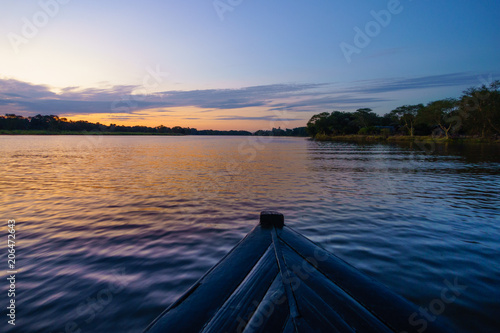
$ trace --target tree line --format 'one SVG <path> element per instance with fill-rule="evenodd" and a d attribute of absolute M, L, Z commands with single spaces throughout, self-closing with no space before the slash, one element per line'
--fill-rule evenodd
<path fill-rule="evenodd" d="M 271 130 L 259 130 L 254 133 L 254 135 L 263 136 L 286 136 L 303 137 L 307 137 L 308 135 L 307 128 L 305 127 L 296 127 L 298 128 L 288 129 L 274 128 Z"/>
<path fill-rule="evenodd" d="M 239 135 L 246 136 L 255 135 L 288 136 L 307 136 L 306 127 L 282 130 L 283 129 L 261 130 L 254 133 L 248 131 L 238 130 L 198 130 L 195 128 L 175 126 L 170 128 L 163 125 L 154 127 L 142 126 L 128 126 L 112 124 L 107 125 L 80 120 L 74 121 L 59 117 L 55 115 L 38 115 L 31 117 L 25 117 L 13 114 L 7 114 L 4 116 L 0 116 L 0 130 L 13 131 L 43 131 L 51 133 L 89 132 L 96 133 L 130 133 L 174 135 Z"/>
<path fill-rule="evenodd" d="M 361 108 L 354 112 L 334 111 L 330 113 L 326 112 L 314 115 L 307 124 L 307 131 L 310 136 L 324 135 L 331 136 L 336 135 L 365 134 L 383 134 L 388 135 L 395 134 L 412 136 L 419 135 L 439 135 L 447 138 L 459 136 L 496 137 L 500 135 L 500 81 L 496 81 L 487 86 L 473 87 L 465 90 L 460 98 L 449 98 L 430 102 L 426 104 L 406 105 L 397 108 L 382 116 L 377 115 L 369 108 Z"/>
<path fill-rule="evenodd" d="M 140 126 L 128 126 L 112 124 L 107 125 L 80 120 L 74 121 L 54 115 L 38 115 L 31 117 L 25 117 L 13 114 L 7 114 L 4 116 L 0 116 L 0 129 L 12 131 L 18 130 L 23 131 L 36 131 L 61 132 L 109 132 L 132 133 L 170 134 L 190 134 L 191 129 L 177 126 L 171 128 L 161 125 L 156 127 Z"/>

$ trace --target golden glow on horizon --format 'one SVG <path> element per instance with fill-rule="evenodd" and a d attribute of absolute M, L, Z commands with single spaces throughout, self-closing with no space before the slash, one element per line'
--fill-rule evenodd
<path fill-rule="evenodd" d="M 81 115 L 59 115 L 73 121 L 83 120 L 95 123 L 98 122 L 105 125 L 113 124 L 131 126 L 137 125 L 142 126 L 156 127 L 162 125 L 169 127 L 177 126 L 195 128 L 199 130 L 240 130 L 255 131 L 260 129 L 267 130 L 280 127 L 283 128 L 291 128 L 305 126 L 306 120 L 300 119 L 290 121 L 291 115 L 283 115 L 287 118 L 273 120 L 261 119 L 237 119 L 240 117 L 256 117 L 269 115 L 271 113 L 264 108 L 259 108 L 216 110 L 209 110 L 196 107 L 176 107 L 174 108 L 167 108 L 140 110 L 130 114 L 126 113 L 104 113 Z M 229 119 L 218 119 L 220 118 L 231 118 Z"/>

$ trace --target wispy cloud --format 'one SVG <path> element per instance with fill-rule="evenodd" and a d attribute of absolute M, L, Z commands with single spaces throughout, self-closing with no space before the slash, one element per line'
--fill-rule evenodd
<path fill-rule="evenodd" d="M 409 90 L 444 87 L 450 87 L 468 85 L 478 85 L 478 75 L 469 73 L 451 73 L 453 74 L 436 75 L 412 78 L 396 78 L 368 81 L 361 81 L 358 86 L 346 89 L 345 92 L 366 94 L 373 93 L 383 93 L 400 91 L 405 90 Z"/>
<path fill-rule="evenodd" d="M 156 92 L 149 95 L 136 95 L 132 93 L 141 87 L 132 85 L 111 86 L 106 88 L 83 89 L 78 87 L 67 87 L 57 90 L 45 85 L 38 85 L 11 79 L 0 79 L 0 105 L 4 113 L 21 112 L 25 115 L 46 114 L 62 114 L 66 115 L 118 113 L 122 116 L 128 114 L 138 116 L 147 114 L 149 109 L 164 113 L 175 112 L 168 108 L 185 107 L 194 107 L 199 109 L 198 113 L 207 113 L 223 110 L 244 110 L 252 109 L 267 110 L 271 113 L 280 110 L 286 110 L 290 112 L 319 112 L 345 108 L 371 107 L 385 103 L 398 102 L 396 93 L 393 98 L 387 98 L 387 93 L 411 90 L 430 89 L 478 84 L 478 76 L 470 73 L 453 73 L 449 74 L 407 78 L 393 78 L 354 82 L 343 86 L 331 83 L 301 84 L 276 84 L 245 87 L 237 89 L 215 89 L 180 91 L 168 91 Z M 222 120 L 273 120 L 272 116 L 252 116 L 247 112 L 243 115 L 233 115 L 216 118 Z"/>
<path fill-rule="evenodd" d="M 79 89 L 78 87 L 69 87 L 60 89 L 60 93 L 52 92 L 48 86 L 31 84 L 14 80 L 0 80 L 0 105 L 9 106 L 13 108 L 24 110 L 27 114 L 71 114 L 122 113 L 136 113 L 142 110 L 155 109 L 161 112 L 172 112 L 161 108 L 178 107 L 197 107 L 203 109 L 207 112 L 219 110 L 267 107 L 278 99 L 288 99 L 297 93 L 301 93 L 327 86 L 327 84 L 281 84 L 245 87 L 238 89 L 217 89 L 182 91 L 167 91 L 159 92 L 148 95 L 133 95 L 138 86 L 115 86 L 108 88 Z"/>
<path fill-rule="evenodd" d="M 216 120 L 259 120 L 270 121 L 282 121 L 280 122 L 294 121 L 298 119 L 294 118 L 284 118 L 277 116 L 219 116 L 214 119 Z"/>
<path fill-rule="evenodd" d="M 390 101 L 390 99 L 377 98 L 373 97 L 357 97 L 353 95 L 349 94 L 344 94 L 340 95 L 334 96 L 329 96 L 321 98 L 315 98 L 305 99 L 298 102 L 294 102 L 286 104 L 277 104 L 277 107 L 272 108 L 272 110 L 285 110 L 285 109 L 297 111 L 297 112 L 304 111 L 311 111 L 310 108 L 314 108 L 321 107 L 328 109 L 333 106 L 346 105 L 354 104 L 355 105 L 369 105 L 380 102 Z"/>

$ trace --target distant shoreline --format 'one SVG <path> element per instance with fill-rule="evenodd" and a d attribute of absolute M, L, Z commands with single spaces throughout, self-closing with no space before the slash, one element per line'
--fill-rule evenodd
<path fill-rule="evenodd" d="M 426 136 L 402 136 L 396 135 L 392 136 L 374 135 L 340 135 L 335 136 L 329 135 L 320 135 L 322 134 L 314 136 L 313 140 L 321 142 L 362 142 L 384 142 L 388 143 L 395 142 L 419 142 L 428 143 L 432 142 L 437 143 L 487 143 L 500 144 L 500 139 L 493 139 L 474 137 L 468 137 L 450 138 Z"/>
<path fill-rule="evenodd" d="M 115 131 L 111 132 L 107 131 L 59 131 L 37 130 L 0 130 L 0 136 L 5 135 L 21 136 L 26 135 L 54 136 L 57 135 L 68 135 L 72 136 L 77 135 L 93 135 L 116 136 L 124 135 L 125 136 L 264 136 L 266 135 L 253 134 L 249 132 L 249 134 L 223 134 L 216 132 L 213 134 L 194 134 L 172 133 L 131 132 L 119 132 Z M 309 136 L 307 136 L 273 135 L 279 137 L 299 137 L 306 138 Z"/>
<path fill-rule="evenodd" d="M 185 136 L 185 134 L 177 133 L 158 133 L 136 132 L 109 132 L 87 131 L 57 131 L 35 130 L 0 130 L 0 135 L 128 135 L 140 135 L 163 136 Z"/>
<path fill-rule="evenodd" d="M 198 130 L 195 128 L 175 126 L 171 128 L 161 125 L 153 127 L 137 125 L 131 126 L 111 124 L 107 125 L 85 121 L 73 121 L 53 115 L 37 115 L 33 117 L 28 117 L 12 114 L 7 114 L 4 116 L 0 116 L 0 135 L 205 135 L 244 136 L 275 136 L 308 137 L 306 127 L 298 127 L 290 129 L 273 128 L 269 130 L 259 130 L 255 132 L 251 132 L 244 130 Z"/>

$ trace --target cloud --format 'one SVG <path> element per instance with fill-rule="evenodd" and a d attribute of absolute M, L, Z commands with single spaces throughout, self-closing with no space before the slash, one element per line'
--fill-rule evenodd
<path fill-rule="evenodd" d="M 143 120 L 147 118 L 143 117 L 138 117 L 134 115 L 130 115 L 128 116 L 108 116 L 104 118 L 104 119 L 112 121 L 120 120 L 124 121 L 133 120 Z"/>
<path fill-rule="evenodd" d="M 289 98 L 296 95 L 299 92 L 305 92 L 327 86 L 329 84 L 321 83 L 319 84 L 279 84 L 256 86 L 246 87 L 238 89 L 215 89 L 203 90 L 181 91 L 167 91 L 159 93 L 165 100 L 175 104 L 177 106 L 195 106 L 200 108 L 213 109 L 239 109 L 243 108 L 268 106 L 271 101 L 282 98 Z"/>
<path fill-rule="evenodd" d="M 163 112 L 171 112 L 161 108 L 182 107 L 194 107 L 213 110 L 241 109 L 255 107 L 268 107 L 274 100 L 290 98 L 298 92 L 304 92 L 326 86 L 326 84 L 280 84 L 246 87 L 238 89 L 215 89 L 184 91 L 166 91 L 143 95 L 132 94 L 141 87 L 132 85 L 116 86 L 104 88 L 81 89 L 77 87 L 68 87 L 60 89 L 60 93 L 54 93 L 47 86 L 34 84 L 13 80 L 0 80 L 0 105 L 6 105 L 20 109 L 31 115 L 38 114 L 67 114 L 128 113 L 136 113 L 144 110 L 153 109 Z"/>
<path fill-rule="evenodd" d="M 153 108 L 157 112 L 171 112 L 168 108 L 185 107 L 204 109 L 198 112 L 211 112 L 219 110 L 239 110 L 251 108 L 273 112 L 285 110 L 292 112 L 321 112 L 336 109 L 354 109 L 360 107 L 373 107 L 385 103 L 398 103 L 398 94 L 394 94 L 394 98 L 388 98 L 387 93 L 435 88 L 479 85 L 478 75 L 464 72 L 408 78 L 392 78 L 352 82 L 344 85 L 330 83 L 286 84 L 274 84 L 244 87 L 237 89 L 215 89 L 180 91 L 165 91 L 142 95 L 133 94 L 137 91 L 141 91 L 141 87 L 134 85 L 124 85 L 94 88 L 67 87 L 57 90 L 45 85 L 38 85 L 11 79 L 0 79 L 0 104 L 5 113 L 20 113 L 24 115 L 49 114 L 60 115 L 71 115 L 109 113 L 143 115 Z M 233 115 L 216 119 L 227 120 L 270 120 L 265 117 L 237 117 Z M 401 101 L 401 105 L 407 102 Z"/>
<path fill-rule="evenodd" d="M 215 118 L 215 120 L 257 120 L 262 121 L 260 120 L 271 121 L 282 121 L 286 122 L 300 120 L 302 119 L 292 118 L 282 118 L 278 116 L 220 116 Z"/>
<path fill-rule="evenodd" d="M 46 98 L 52 98 L 56 96 L 56 94 L 52 92 L 48 86 L 44 85 L 35 85 L 28 83 L 12 79 L 0 79 L 0 96 L 7 96 L 23 98 L 41 99 Z"/>
<path fill-rule="evenodd" d="M 310 108 L 316 108 L 318 107 L 329 108 L 341 105 L 369 105 L 375 103 L 381 102 L 392 101 L 390 99 L 386 99 L 371 97 L 357 97 L 352 95 L 344 94 L 345 95 L 330 96 L 319 98 L 305 99 L 298 102 L 295 102 L 283 105 L 284 104 L 278 104 L 279 106 L 272 109 L 273 110 L 289 110 L 301 112 L 302 111 L 310 111 Z"/>
<path fill-rule="evenodd" d="M 362 93 L 366 94 L 371 93 L 383 93 L 400 91 L 405 90 L 410 90 L 431 88 L 460 86 L 469 85 L 478 85 L 478 75 L 467 73 L 453 73 L 451 74 L 435 75 L 412 78 L 397 78 L 369 81 L 361 81 L 359 85 L 345 90 L 345 92 L 356 93 Z"/>

